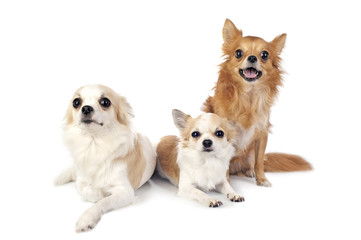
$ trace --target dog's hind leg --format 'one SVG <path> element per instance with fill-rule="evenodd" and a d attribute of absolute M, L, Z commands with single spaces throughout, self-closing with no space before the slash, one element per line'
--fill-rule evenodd
<path fill-rule="evenodd" d="M 65 184 L 76 180 L 76 170 L 74 166 L 71 167 L 67 169 L 63 172 L 54 180 L 54 184 L 57 186 Z"/>

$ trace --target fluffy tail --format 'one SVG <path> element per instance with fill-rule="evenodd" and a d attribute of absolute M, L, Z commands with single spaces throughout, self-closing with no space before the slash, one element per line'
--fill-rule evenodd
<path fill-rule="evenodd" d="M 267 153 L 266 156 L 264 166 L 265 172 L 282 172 L 297 171 L 301 171 L 312 170 L 312 168 L 311 164 L 306 161 L 306 160 L 299 156 L 287 154 L 279 153 Z"/>

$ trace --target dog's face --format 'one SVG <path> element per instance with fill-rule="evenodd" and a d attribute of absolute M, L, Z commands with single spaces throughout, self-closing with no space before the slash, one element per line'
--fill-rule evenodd
<path fill-rule="evenodd" d="M 122 97 L 117 94 L 111 89 L 105 86 L 99 85 L 88 85 L 78 89 L 75 93 L 70 103 L 66 116 L 66 124 L 69 125 L 74 124 L 80 127 L 80 128 L 90 130 L 90 129 L 109 128 L 116 126 L 118 124 L 128 125 L 131 119 L 134 115 L 131 107 L 124 97 Z"/>
<path fill-rule="evenodd" d="M 178 110 L 173 110 L 173 116 L 174 122 L 176 126 L 180 131 L 183 147 L 185 147 L 196 150 L 196 151 L 208 154 L 216 154 L 223 149 L 225 149 L 234 143 L 237 134 L 234 128 L 230 122 L 223 118 L 222 118 L 215 114 L 211 113 L 207 113 L 203 114 L 196 118 L 192 118 L 192 117 Z"/>
<path fill-rule="evenodd" d="M 227 19 L 224 25 L 223 32 L 223 36 L 224 42 L 223 47 L 223 51 L 226 57 L 227 61 L 226 61 L 229 72 L 231 72 L 233 79 L 237 79 L 240 83 L 254 84 L 258 84 L 275 79 L 280 79 L 281 70 L 280 69 L 280 58 L 279 56 L 284 46 L 286 38 L 286 34 L 280 35 L 270 42 L 267 42 L 261 38 L 250 36 L 243 37 L 242 31 L 237 29 L 231 21 Z"/>

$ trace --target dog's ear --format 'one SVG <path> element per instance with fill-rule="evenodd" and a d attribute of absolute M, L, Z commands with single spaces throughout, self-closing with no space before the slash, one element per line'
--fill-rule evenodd
<path fill-rule="evenodd" d="M 285 34 L 282 34 L 278 36 L 271 41 L 271 45 L 273 45 L 275 49 L 277 54 L 279 55 L 282 51 L 282 49 L 283 49 L 285 45 L 286 39 L 287 34 L 283 33 Z"/>
<path fill-rule="evenodd" d="M 186 126 L 187 124 L 187 120 L 192 117 L 191 116 L 186 114 L 179 110 L 175 109 L 172 110 L 172 114 L 174 122 L 174 123 L 179 130 L 183 130 Z"/>
<path fill-rule="evenodd" d="M 134 118 L 134 113 L 132 108 L 128 102 L 125 97 L 118 95 L 117 104 L 117 106 L 115 106 L 115 110 L 117 115 L 117 119 L 119 122 L 120 123 L 124 125 L 129 125 L 131 121 L 132 118 Z"/>
<path fill-rule="evenodd" d="M 73 109 L 74 111 L 73 103 L 74 99 L 79 97 L 81 95 L 77 94 L 81 88 L 79 88 L 73 96 L 68 105 L 68 107 L 66 113 L 64 117 L 65 125 L 69 125 L 73 124 L 75 119 L 74 120 Z"/>
<path fill-rule="evenodd" d="M 72 100 L 71 103 L 69 105 L 64 118 L 65 124 L 68 125 L 72 124 L 74 121 L 73 113 L 72 109 L 73 111 Z"/>
<path fill-rule="evenodd" d="M 224 24 L 223 31 L 223 37 L 224 43 L 225 45 L 229 45 L 233 42 L 234 38 L 238 35 L 238 36 L 242 36 L 242 30 L 238 30 L 234 24 L 233 23 L 233 22 L 228 19 L 226 19 Z"/>

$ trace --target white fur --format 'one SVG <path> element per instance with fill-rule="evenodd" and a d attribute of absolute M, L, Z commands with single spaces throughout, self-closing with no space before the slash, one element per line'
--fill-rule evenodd
<path fill-rule="evenodd" d="M 72 111 L 74 122 L 65 126 L 64 137 L 64 141 L 74 159 L 74 165 L 62 174 L 55 180 L 55 184 L 59 185 L 71 181 L 76 181 L 77 188 L 83 200 L 95 203 L 92 207 L 85 211 L 76 224 L 76 232 L 87 231 L 95 227 L 101 216 L 108 211 L 119 208 L 132 203 L 134 200 L 134 190 L 128 178 L 126 162 L 120 160 L 134 148 L 136 142 L 139 141 L 141 146 L 146 163 L 146 168 L 143 173 L 141 181 L 138 187 L 145 183 L 151 177 L 155 167 L 155 152 L 152 145 L 146 137 L 136 133 L 130 125 L 123 125 L 117 120 L 114 106 L 105 111 L 98 105 L 99 99 L 103 94 L 102 86 L 94 85 L 90 85 L 80 89 L 79 95 L 82 99 L 82 106 L 87 105 L 94 107 L 94 114 L 91 118 L 104 125 L 94 123 L 88 124 L 81 123 L 82 111 Z M 131 109 L 123 109 L 123 111 L 131 111 Z"/>

